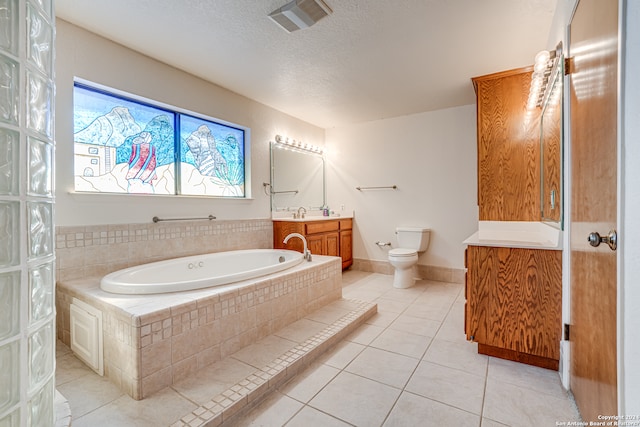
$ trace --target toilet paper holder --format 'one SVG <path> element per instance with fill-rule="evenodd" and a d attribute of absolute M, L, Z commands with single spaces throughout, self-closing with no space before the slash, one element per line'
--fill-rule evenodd
<path fill-rule="evenodd" d="M 374 243 L 380 247 L 391 246 L 391 244 L 390 242 L 386 242 L 378 241 Z"/>

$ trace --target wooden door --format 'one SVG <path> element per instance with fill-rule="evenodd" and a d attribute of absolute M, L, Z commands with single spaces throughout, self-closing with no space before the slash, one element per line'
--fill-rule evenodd
<path fill-rule="evenodd" d="M 570 54 L 571 176 L 571 329 L 570 333 L 571 387 L 584 421 L 598 421 L 598 415 L 617 415 L 617 308 L 616 253 L 605 244 L 593 247 L 588 244 L 588 235 L 594 231 L 604 235 L 616 228 L 617 208 L 617 146 L 618 0 L 580 0 L 572 19 L 570 30 Z"/>

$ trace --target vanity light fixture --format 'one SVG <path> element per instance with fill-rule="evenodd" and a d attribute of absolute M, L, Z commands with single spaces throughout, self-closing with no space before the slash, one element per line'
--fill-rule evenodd
<path fill-rule="evenodd" d="M 275 145 L 280 148 L 296 150 L 303 151 L 319 155 L 323 155 L 324 150 L 320 147 L 311 144 L 303 143 L 300 141 L 283 137 L 280 135 L 275 135 Z"/>
<path fill-rule="evenodd" d="M 527 104 L 527 109 L 532 110 L 537 107 L 541 107 L 546 89 L 551 73 L 556 61 L 555 60 L 557 56 L 555 51 L 550 51 L 544 50 L 536 54 L 534 62 L 534 73 L 533 71 L 529 96 Z"/>
<path fill-rule="evenodd" d="M 561 83 L 562 78 L 557 85 L 553 85 L 553 78 L 562 58 L 562 41 L 556 47 L 555 51 L 550 51 L 544 50 L 536 54 L 534 61 L 534 71 L 532 75 L 531 87 L 527 104 L 527 110 L 534 110 L 537 106 L 541 108 L 547 98 L 553 101 L 558 101 L 560 92 L 557 88 Z"/>

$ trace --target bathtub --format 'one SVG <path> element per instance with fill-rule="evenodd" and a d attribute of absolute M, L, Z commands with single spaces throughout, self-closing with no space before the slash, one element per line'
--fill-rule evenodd
<path fill-rule="evenodd" d="M 215 253 L 178 258 L 145 264 L 120 270 L 109 274 L 103 277 L 100 282 L 100 288 L 107 292 L 119 294 L 153 294 L 192 290 L 218 286 L 258 277 L 285 270 L 297 265 L 303 261 L 303 254 L 295 251 L 275 249 L 250 249 Z"/>
<path fill-rule="evenodd" d="M 246 256 L 240 262 L 244 267 L 250 253 L 269 253 L 277 256 L 278 266 L 280 256 L 293 256 L 300 264 L 289 269 L 223 286 L 212 286 L 210 281 L 206 282 L 207 288 L 190 291 L 141 295 L 117 295 L 100 289 L 101 277 L 89 275 L 79 279 L 61 280 L 56 283 L 57 331 L 64 343 L 70 346 L 71 336 L 70 308 L 76 299 L 99 310 L 102 314 L 104 374 L 125 393 L 139 401 L 183 379 L 207 365 L 219 361 L 342 297 L 342 264 L 340 258 L 320 255 L 314 256 L 313 262 L 304 262 L 300 253 L 283 250 L 238 251 Z M 209 256 L 226 259 L 229 253 L 220 253 L 179 259 L 185 276 L 208 265 Z M 224 261 L 223 266 L 226 270 L 233 263 Z M 98 322 L 93 321 L 94 328 L 99 328 Z M 201 259 L 204 266 L 196 268 Z"/>

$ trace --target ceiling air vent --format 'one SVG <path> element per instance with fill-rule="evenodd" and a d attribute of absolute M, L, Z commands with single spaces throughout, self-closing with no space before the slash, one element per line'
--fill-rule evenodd
<path fill-rule="evenodd" d="M 271 13 L 269 17 L 288 32 L 291 32 L 311 26 L 326 16 L 333 12 L 322 0 L 294 0 Z"/>

